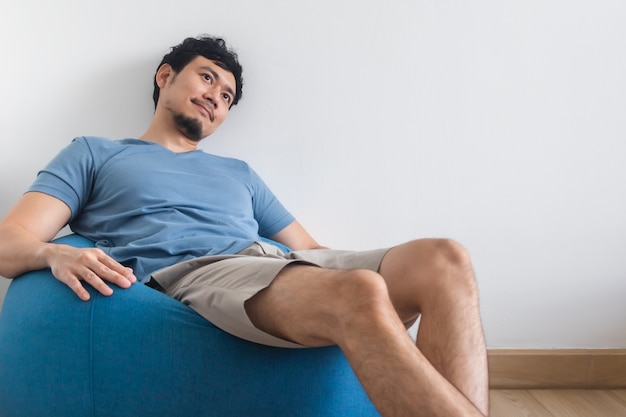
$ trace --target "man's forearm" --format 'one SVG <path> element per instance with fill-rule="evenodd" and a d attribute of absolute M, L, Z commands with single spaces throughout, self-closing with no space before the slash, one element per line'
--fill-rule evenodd
<path fill-rule="evenodd" d="M 28 271 L 45 268 L 49 266 L 47 261 L 46 250 L 50 244 L 46 242 L 42 242 L 29 232 L 17 225 L 0 223 L 0 275 L 7 278 L 14 278 Z"/>

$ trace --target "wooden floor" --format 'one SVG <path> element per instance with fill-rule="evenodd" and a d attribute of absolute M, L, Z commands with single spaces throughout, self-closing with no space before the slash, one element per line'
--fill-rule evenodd
<path fill-rule="evenodd" d="M 491 410 L 490 417 L 626 417 L 626 390 L 551 390 L 491 390 Z"/>

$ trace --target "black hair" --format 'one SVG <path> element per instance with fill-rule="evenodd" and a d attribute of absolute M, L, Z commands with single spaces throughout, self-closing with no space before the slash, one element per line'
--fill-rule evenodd
<path fill-rule="evenodd" d="M 198 56 L 202 56 L 213 61 L 222 68 L 232 73 L 236 82 L 236 89 L 232 104 L 236 106 L 242 95 L 243 80 L 242 77 L 242 66 L 239 64 L 237 54 L 227 46 L 225 40 L 219 38 L 205 35 L 194 38 L 187 38 L 181 43 L 173 47 L 170 53 L 164 56 L 161 62 L 157 68 L 157 73 L 162 64 L 169 64 L 172 68 L 174 72 L 178 73 L 190 62 Z M 156 108 L 160 93 L 160 89 L 157 84 L 155 73 L 153 99 Z"/>

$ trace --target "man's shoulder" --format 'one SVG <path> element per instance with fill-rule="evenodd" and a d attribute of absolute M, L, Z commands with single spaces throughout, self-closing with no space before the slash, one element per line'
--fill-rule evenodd
<path fill-rule="evenodd" d="M 82 145 L 87 148 L 92 155 L 97 155 L 105 159 L 112 157 L 119 154 L 133 154 L 149 152 L 150 150 L 157 151 L 156 146 L 152 143 L 133 138 L 113 139 L 97 136 L 83 136 L 74 138 L 73 143 L 74 144 Z"/>
<path fill-rule="evenodd" d="M 83 143 L 91 147 L 106 148 L 124 147 L 133 145 L 137 145 L 146 144 L 142 140 L 128 138 L 124 139 L 112 139 L 104 137 L 96 136 L 81 136 L 74 138 L 73 142 L 78 142 Z"/>
<path fill-rule="evenodd" d="M 114 147 L 119 146 L 119 141 L 115 141 L 104 137 L 92 136 L 81 136 L 73 139 L 72 142 L 73 145 L 84 146 L 93 152 L 101 149 L 105 149 Z"/>
<path fill-rule="evenodd" d="M 223 156 L 205 152 L 201 151 L 196 154 L 200 158 L 201 158 L 213 164 L 217 164 L 223 166 L 231 168 L 236 168 L 242 170 L 248 171 L 250 168 L 249 164 L 243 160 L 232 157 Z"/>

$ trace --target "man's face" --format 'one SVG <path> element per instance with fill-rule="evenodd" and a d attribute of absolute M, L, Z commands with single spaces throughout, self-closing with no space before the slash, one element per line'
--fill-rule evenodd
<path fill-rule="evenodd" d="M 197 142 L 214 132 L 217 128 L 226 118 L 235 95 L 236 82 L 233 74 L 217 65 L 214 61 L 198 56 L 186 65 L 179 73 L 175 73 L 169 66 L 164 66 L 162 74 L 157 73 L 157 82 L 161 88 L 158 105 L 163 109 L 166 117 L 171 117 L 179 131 L 189 139 Z"/>

